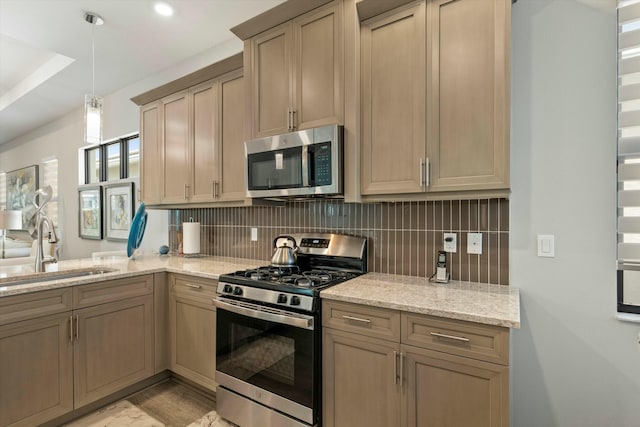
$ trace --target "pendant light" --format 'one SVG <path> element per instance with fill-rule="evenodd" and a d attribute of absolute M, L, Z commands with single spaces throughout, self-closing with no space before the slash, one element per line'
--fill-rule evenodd
<path fill-rule="evenodd" d="M 91 94 L 85 94 L 84 129 L 84 141 L 89 144 L 100 144 L 102 141 L 102 134 L 103 98 L 95 95 L 95 41 L 94 34 L 96 25 L 101 25 L 105 22 L 100 16 L 92 12 L 86 12 L 84 16 L 84 20 L 92 25 L 92 89 Z"/>

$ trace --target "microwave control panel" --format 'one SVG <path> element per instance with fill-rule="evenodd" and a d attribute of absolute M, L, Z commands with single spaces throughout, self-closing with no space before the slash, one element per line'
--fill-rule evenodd
<path fill-rule="evenodd" d="M 311 183 L 312 186 L 318 186 L 331 185 L 332 181 L 332 169 L 331 142 L 323 142 L 325 143 L 320 143 L 309 146 L 310 161 L 311 173 L 309 174 Z"/>

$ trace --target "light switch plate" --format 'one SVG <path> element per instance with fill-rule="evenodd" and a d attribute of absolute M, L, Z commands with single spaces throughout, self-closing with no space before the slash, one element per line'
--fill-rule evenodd
<path fill-rule="evenodd" d="M 555 250 L 554 235 L 537 235 L 537 252 L 539 257 L 555 257 Z"/>
<path fill-rule="evenodd" d="M 251 230 L 251 241 L 257 241 L 258 239 L 258 231 L 256 227 L 252 227 Z"/>
<path fill-rule="evenodd" d="M 454 253 L 456 252 L 457 239 L 456 238 L 456 233 L 444 233 L 444 236 L 443 249 L 445 252 Z"/>
<path fill-rule="evenodd" d="M 482 254 L 482 233 L 467 233 L 467 254 Z"/>

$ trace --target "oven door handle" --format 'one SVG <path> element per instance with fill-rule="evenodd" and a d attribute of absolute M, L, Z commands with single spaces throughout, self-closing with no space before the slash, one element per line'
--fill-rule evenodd
<path fill-rule="evenodd" d="M 314 329 L 313 317 L 301 315 L 292 316 L 280 310 L 272 309 L 265 310 L 264 307 L 248 303 L 235 301 L 231 302 L 222 301 L 221 299 L 213 299 L 213 305 L 218 308 L 223 309 L 238 314 L 254 318 L 273 322 L 310 330 Z"/>

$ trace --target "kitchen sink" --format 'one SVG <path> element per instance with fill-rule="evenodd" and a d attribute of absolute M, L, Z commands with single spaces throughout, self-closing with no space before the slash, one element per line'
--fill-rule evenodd
<path fill-rule="evenodd" d="M 89 268 L 51 272 L 37 273 L 12 277 L 0 278 L 0 288 L 4 287 L 41 282 L 54 281 L 87 276 L 98 275 L 118 271 L 117 269 L 106 268 L 102 267 L 93 267 Z"/>

